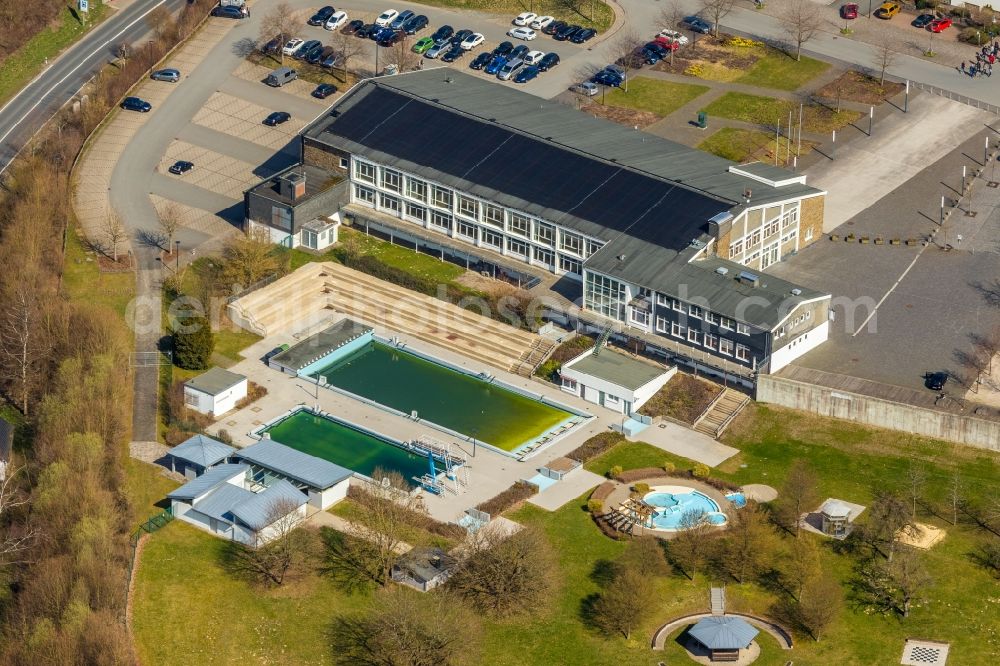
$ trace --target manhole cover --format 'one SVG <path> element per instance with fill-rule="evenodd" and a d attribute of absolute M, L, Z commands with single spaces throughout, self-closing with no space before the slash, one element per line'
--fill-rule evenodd
<path fill-rule="evenodd" d="M 255 413 L 259 412 L 263 409 L 261 407 L 257 406 L 251 408 L 251 411 Z"/>

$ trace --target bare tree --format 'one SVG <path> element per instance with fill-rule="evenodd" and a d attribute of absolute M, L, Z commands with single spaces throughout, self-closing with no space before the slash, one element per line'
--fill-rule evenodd
<path fill-rule="evenodd" d="M 782 575 L 791 587 L 791 593 L 797 601 L 802 601 L 802 593 L 805 586 L 809 581 L 822 574 L 819 550 L 814 540 L 810 538 L 793 540 L 789 554 L 785 559 Z"/>
<path fill-rule="evenodd" d="M 390 53 L 398 67 L 400 72 L 409 71 L 417 69 L 419 64 L 422 62 L 423 56 L 412 51 L 412 40 L 408 37 L 404 37 L 392 46 Z M 360 41 L 355 39 L 355 42 Z"/>
<path fill-rule="evenodd" d="M 720 22 L 731 12 L 735 5 L 735 0 L 701 0 L 701 11 L 707 14 L 713 24 L 713 32 L 714 36 L 719 37 Z"/>
<path fill-rule="evenodd" d="M 660 20 L 663 25 L 663 29 L 667 29 L 676 31 L 680 25 L 685 15 L 683 7 L 679 4 L 678 0 L 671 0 L 661 8 Z M 670 48 L 670 64 L 673 68 L 675 48 Z"/>
<path fill-rule="evenodd" d="M 281 586 L 304 557 L 304 533 L 298 530 L 305 518 L 299 511 L 300 504 L 288 498 L 280 498 L 271 502 L 266 511 L 262 524 L 257 526 L 248 545 L 234 540 L 228 544 L 227 565 L 230 571 L 244 575 L 258 582 L 271 586 Z"/>
<path fill-rule="evenodd" d="M 223 250 L 223 260 L 222 277 L 228 286 L 248 287 L 278 270 L 279 264 L 274 254 L 274 248 L 266 230 L 255 228 L 243 235 L 230 240 Z"/>
<path fill-rule="evenodd" d="M 817 500 L 816 492 L 818 481 L 816 475 L 805 460 L 796 460 L 790 468 L 775 504 L 774 516 L 781 527 L 796 536 L 800 534 L 800 517 L 814 505 Z"/>
<path fill-rule="evenodd" d="M 843 606 L 843 593 L 839 584 L 828 575 L 820 574 L 806 581 L 801 590 L 796 608 L 797 619 L 802 628 L 806 630 L 815 641 L 819 641 L 823 632 L 840 613 Z"/>
<path fill-rule="evenodd" d="M 883 555 L 887 560 L 891 561 L 897 548 L 899 537 L 906 532 L 914 532 L 917 528 L 913 522 L 910 510 L 906 503 L 894 493 L 886 491 L 878 491 L 869 510 L 870 514 L 867 522 L 861 530 L 861 535 L 864 541 L 875 550 Z"/>
<path fill-rule="evenodd" d="M 629 30 L 616 39 L 612 47 L 612 56 L 624 72 L 623 80 L 621 88 L 624 92 L 628 92 L 629 73 L 642 67 L 642 59 L 639 52 L 644 40 L 635 30 Z"/>
<path fill-rule="evenodd" d="M 351 71 L 350 66 L 350 62 L 363 53 L 367 45 L 364 41 L 358 39 L 352 35 L 341 31 L 333 35 L 332 45 L 338 54 L 338 68 L 343 74 L 341 80 L 346 82 L 347 76 Z"/>
<path fill-rule="evenodd" d="M 172 251 L 174 237 L 180 225 L 182 214 L 179 204 L 173 201 L 167 201 L 158 212 L 159 225 L 167 240 L 167 251 Z"/>
<path fill-rule="evenodd" d="M 726 546 L 722 551 L 722 563 L 727 572 L 738 582 L 743 583 L 752 575 L 760 573 L 764 566 L 769 560 L 774 550 L 776 536 L 764 513 L 754 501 L 748 501 L 746 505 L 732 516 L 726 540 Z"/>
<path fill-rule="evenodd" d="M 643 575 L 633 567 L 626 566 L 616 573 L 603 591 L 594 599 L 591 610 L 594 624 L 610 633 L 621 633 L 626 640 L 630 639 L 632 630 L 640 623 L 650 607 L 650 595 L 649 578 Z"/>
<path fill-rule="evenodd" d="M 120 215 L 116 210 L 112 208 L 106 214 L 103 226 L 103 232 L 106 240 L 110 245 L 114 262 L 118 263 L 118 245 L 128 237 Z"/>
<path fill-rule="evenodd" d="M 961 476 L 956 469 L 950 478 L 946 493 L 947 499 L 952 516 L 952 524 L 957 526 L 959 510 L 962 506 L 964 502 L 965 494 L 964 484 Z"/>
<path fill-rule="evenodd" d="M 922 498 L 924 488 L 926 484 L 926 474 L 924 468 L 915 461 L 910 461 L 907 473 L 907 490 L 911 504 L 911 517 L 916 520 L 917 512 L 917 504 Z"/>
<path fill-rule="evenodd" d="M 887 70 L 895 63 L 898 53 L 892 49 L 891 44 L 885 43 L 877 47 L 873 60 L 875 67 L 879 72 L 879 86 L 884 85 L 885 78 Z"/>
<path fill-rule="evenodd" d="M 147 24 L 158 40 L 174 35 L 176 31 L 176 23 L 171 12 L 161 5 L 152 10 L 145 20 Z"/>
<path fill-rule="evenodd" d="M 694 581 L 698 571 L 703 567 L 709 555 L 710 547 L 710 534 L 711 528 L 703 511 L 690 510 L 684 512 L 681 516 L 679 524 L 680 529 L 669 543 L 669 553 L 674 564 L 681 569 L 690 580 Z"/>
<path fill-rule="evenodd" d="M 20 486 L 22 467 L 7 469 L 0 483 L 0 519 L 4 527 L 0 531 L 0 565 L 4 566 L 23 563 L 24 557 L 32 546 L 37 534 L 32 528 L 19 522 L 17 515 L 29 505 L 30 497 Z"/>
<path fill-rule="evenodd" d="M 295 16 L 294 11 L 288 2 L 281 2 L 261 18 L 259 33 L 259 42 L 264 43 L 276 38 L 279 42 L 278 56 L 282 65 L 284 62 L 284 53 L 282 49 L 286 41 L 292 37 L 298 25 Z"/>
<path fill-rule="evenodd" d="M 794 0 L 784 13 L 784 30 L 796 47 L 795 57 L 797 62 L 801 60 L 801 54 L 803 45 L 812 39 L 819 30 L 822 20 L 818 5 L 810 0 Z"/>
<path fill-rule="evenodd" d="M 22 413 L 27 416 L 32 398 L 44 376 L 43 370 L 51 348 L 51 340 L 45 325 L 45 310 L 37 287 L 31 279 L 16 283 L 7 295 L 0 319 L 0 354 L 5 382 L 9 387 Z"/>

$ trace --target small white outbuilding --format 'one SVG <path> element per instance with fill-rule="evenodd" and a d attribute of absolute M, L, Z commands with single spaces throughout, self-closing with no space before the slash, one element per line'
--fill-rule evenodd
<path fill-rule="evenodd" d="M 560 370 L 562 390 L 622 414 L 634 413 L 676 374 L 676 367 L 665 368 L 642 361 L 608 349 L 590 349 L 565 363 Z"/>
<path fill-rule="evenodd" d="M 203 374 L 189 380 L 184 385 L 184 402 L 187 407 L 204 414 L 211 414 L 217 417 L 235 408 L 238 402 L 248 395 L 248 381 L 245 376 L 217 367 L 213 367 Z"/>

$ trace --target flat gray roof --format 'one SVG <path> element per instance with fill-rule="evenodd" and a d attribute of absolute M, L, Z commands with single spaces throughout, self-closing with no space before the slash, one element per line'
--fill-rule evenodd
<path fill-rule="evenodd" d="M 185 382 L 185 385 L 209 395 L 217 395 L 235 386 L 248 378 L 244 376 L 218 367 L 213 367 L 204 373 Z"/>
<path fill-rule="evenodd" d="M 597 356 L 590 352 L 566 368 L 604 380 L 633 391 L 645 385 L 664 374 L 667 370 L 627 356 L 607 348 L 602 348 Z"/>
<path fill-rule="evenodd" d="M 305 339 L 283 352 L 272 357 L 269 362 L 288 368 L 296 372 L 347 343 L 373 330 L 372 328 L 350 319 L 344 319 Z"/>
<path fill-rule="evenodd" d="M 309 165 L 296 164 L 286 168 L 254 186 L 247 191 L 253 194 L 274 201 L 289 205 L 298 205 L 336 185 L 344 179 L 342 175 L 317 167 Z M 279 179 L 288 174 L 297 174 L 305 177 L 305 194 L 294 200 L 282 195 Z"/>
<path fill-rule="evenodd" d="M 258 442 L 238 451 L 236 455 L 244 461 L 256 464 L 317 489 L 324 490 L 351 476 L 352 471 L 328 461 L 305 453 L 270 439 L 262 439 Z"/>

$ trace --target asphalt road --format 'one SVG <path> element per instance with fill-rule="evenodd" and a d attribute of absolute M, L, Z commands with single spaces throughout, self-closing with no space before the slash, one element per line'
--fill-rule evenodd
<path fill-rule="evenodd" d="M 149 31 L 145 19 L 152 10 L 162 5 L 172 12 L 179 11 L 187 0 L 138 0 L 108 18 L 66 51 L 43 72 L 24 88 L 0 110 L 0 175 L 7 168 L 16 155 L 42 125 L 76 94 L 89 79 L 106 63 L 114 59 L 114 46 L 123 42 L 137 43 L 144 39 Z"/>

